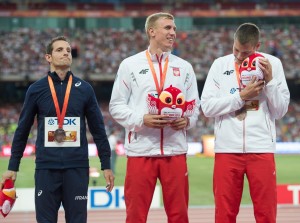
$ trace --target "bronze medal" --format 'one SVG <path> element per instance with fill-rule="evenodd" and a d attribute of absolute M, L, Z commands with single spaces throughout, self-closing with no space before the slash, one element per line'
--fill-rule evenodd
<path fill-rule="evenodd" d="M 245 119 L 247 115 L 247 111 L 245 107 L 242 107 L 242 108 L 236 111 L 235 114 L 236 118 L 240 121 L 246 120 Z"/>
<path fill-rule="evenodd" d="M 64 130 L 60 128 L 59 128 L 55 130 L 54 134 L 54 138 L 56 142 L 61 143 L 65 140 L 66 134 Z"/>

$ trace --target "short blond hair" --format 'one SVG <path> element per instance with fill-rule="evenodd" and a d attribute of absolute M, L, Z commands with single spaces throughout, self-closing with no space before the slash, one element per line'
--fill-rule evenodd
<path fill-rule="evenodd" d="M 174 21 L 174 16 L 172 14 L 164 12 L 158 12 L 160 13 L 155 13 L 148 16 L 145 23 L 145 31 L 148 37 L 149 40 L 150 38 L 149 34 L 148 32 L 149 28 L 155 27 L 156 24 L 155 24 L 158 19 L 163 18 L 169 19 Z"/>

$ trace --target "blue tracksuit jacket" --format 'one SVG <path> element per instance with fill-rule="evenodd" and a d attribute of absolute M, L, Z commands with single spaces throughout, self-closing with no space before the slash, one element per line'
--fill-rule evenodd
<path fill-rule="evenodd" d="M 102 115 L 99 108 L 93 89 L 90 84 L 76 77 L 69 71 L 64 81 L 61 81 L 57 74 L 49 72 L 54 84 L 59 104 L 60 110 L 62 110 L 64 98 L 69 77 L 73 75 L 73 81 L 66 113 L 65 117 L 80 117 L 80 147 L 44 147 L 45 135 L 45 117 L 57 117 L 55 108 L 47 78 L 47 76 L 37 81 L 30 86 L 27 92 L 22 110 L 20 116 L 18 126 L 15 133 L 12 145 L 12 152 L 8 168 L 9 170 L 18 171 L 20 163 L 28 138 L 30 130 L 34 122 L 34 118 L 37 117 L 38 133 L 36 143 L 36 169 L 55 169 L 78 168 L 89 168 L 88 151 L 88 144 L 86 136 L 86 119 L 98 151 L 99 157 L 101 161 L 101 169 L 110 169 L 110 156 L 111 150 L 108 142 Z"/>

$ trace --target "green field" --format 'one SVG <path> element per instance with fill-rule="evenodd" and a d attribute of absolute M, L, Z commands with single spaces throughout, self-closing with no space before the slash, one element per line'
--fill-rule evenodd
<path fill-rule="evenodd" d="M 212 182 L 213 162 L 213 158 L 209 157 L 202 157 L 190 156 L 188 159 L 189 172 L 190 190 L 190 206 L 209 205 L 213 205 Z M 300 155 L 276 155 L 277 169 L 277 178 L 278 184 L 300 184 Z M 27 157 L 22 159 L 20 169 L 16 183 L 16 187 L 19 188 L 34 187 L 34 182 L 33 178 L 34 172 L 34 157 Z M 125 178 L 126 161 L 126 157 L 118 157 L 117 164 L 117 170 L 115 182 L 116 186 L 122 186 Z M 245 187 L 242 204 L 251 204 L 251 200 L 249 194 L 247 181 L 245 181 Z M 7 169 L 8 158 L 0 158 L 0 170 L 1 174 Z M 90 167 L 99 167 L 99 160 L 96 158 L 90 158 Z M 97 186 L 105 186 L 104 178 L 101 175 L 97 182 Z"/>

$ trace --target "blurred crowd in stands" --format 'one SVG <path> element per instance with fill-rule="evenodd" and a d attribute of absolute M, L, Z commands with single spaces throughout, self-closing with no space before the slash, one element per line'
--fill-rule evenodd
<path fill-rule="evenodd" d="M 16 74 L 24 78 L 24 80 L 29 77 L 37 79 L 45 75 L 48 69 L 44 56 L 45 50 L 45 45 L 48 40 L 58 35 L 65 35 L 71 40 L 73 51 L 73 62 L 72 69 L 74 73 L 87 79 L 92 75 L 108 75 L 113 79 L 122 60 L 127 57 L 143 50 L 147 47 L 148 41 L 146 36 L 143 30 L 130 30 L 98 29 L 94 30 L 68 29 L 61 30 L 59 29 L 35 30 L 28 28 L 22 28 L 12 31 L 0 31 L 0 74 L 4 77 Z M 173 53 L 191 62 L 199 80 L 204 80 L 212 63 L 217 57 L 232 53 L 232 39 L 236 27 L 202 27 L 204 28 L 187 31 L 178 31 Z M 262 27 L 262 43 L 260 51 L 272 54 L 280 58 L 282 61 L 287 79 L 291 79 L 300 78 L 300 27 L 292 25 L 282 26 L 277 25 L 275 26 L 266 26 Z"/>
<path fill-rule="evenodd" d="M 182 9 L 190 8 L 190 10 L 197 9 L 216 9 L 221 10 L 232 9 L 279 9 L 300 7 L 299 1 L 295 0 L 163 0 L 165 1 L 157 0 L 25 0 L 21 1 L 17 0 L 1 0 L 0 3 L 1 8 L 8 10 L 57 10 L 97 10 L 101 9 L 108 10 L 136 10 L 145 9 L 162 10 L 167 7 L 169 8 Z"/>
<path fill-rule="evenodd" d="M 281 120 L 277 120 L 277 142 L 300 142 L 300 101 L 291 101 L 288 112 Z M 7 104 L 0 107 L 0 146 L 10 144 L 17 126 L 18 119 L 22 104 Z M 204 117 L 202 113 L 199 119 L 195 128 L 189 130 L 188 135 L 188 142 L 201 142 L 202 136 L 205 135 L 213 135 L 214 119 Z M 113 129 L 117 129 L 120 134 L 119 139 L 124 140 L 124 129 L 117 123 L 113 120 L 108 111 L 108 102 L 100 105 L 104 119 L 107 134 L 109 135 Z M 32 127 L 28 142 L 28 144 L 35 144 L 37 133 L 37 127 L 36 122 Z M 88 141 L 93 143 L 91 135 L 88 130 Z"/>

